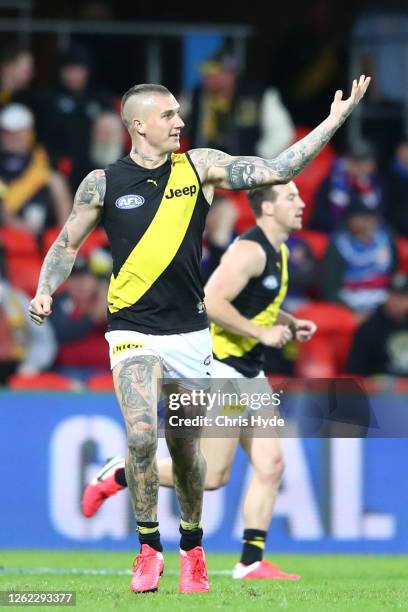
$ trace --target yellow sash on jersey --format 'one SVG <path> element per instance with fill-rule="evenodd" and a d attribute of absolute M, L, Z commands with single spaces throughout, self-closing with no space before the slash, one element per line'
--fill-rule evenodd
<path fill-rule="evenodd" d="M 241 357 L 250 351 L 260 342 L 254 338 L 242 336 L 228 332 L 219 326 L 213 323 L 211 326 L 211 331 L 213 350 L 216 357 L 221 360 L 231 356 L 237 357 Z M 273 326 L 276 320 L 282 303 L 287 293 L 288 281 L 288 268 L 287 264 L 288 256 L 288 249 L 284 243 L 281 247 L 282 261 L 282 268 L 280 288 L 278 293 L 274 300 L 262 311 L 250 320 L 260 326 Z"/>
<path fill-rule="evenodd" d="M 108 304 L 109 312 L 113 313 L 123 308 L 131 306 L 139 301 L 171 263 L 176 255 L 187 232 L 200 190 L 200 186 L 196 173 L 185 154 L 172 154 L 172 169 L 158 209 L 151 223 L 122 266 L 116 278 L 112 274 L 108 294 Z"/>

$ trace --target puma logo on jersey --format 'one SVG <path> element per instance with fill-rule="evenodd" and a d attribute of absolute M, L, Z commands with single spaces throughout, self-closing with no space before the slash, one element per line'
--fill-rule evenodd
<path fill-rule="evenodd" d="M 147 179 L 147 183 L 151 183 L 155 185 L 156 187 L 158 186 L 157 182 L 153 179 Z"/>
<path fill-rule="evenodd" d="M 197 188 L 196 185 L 191 185 L 178 189 L 170 189 L 168 193 L 169 194 L 164 197 L 167 199 L 171 199 L 175 197 L 180 197 L 184 195 L 187 195 L 192 196 L 197 192 Z"/>

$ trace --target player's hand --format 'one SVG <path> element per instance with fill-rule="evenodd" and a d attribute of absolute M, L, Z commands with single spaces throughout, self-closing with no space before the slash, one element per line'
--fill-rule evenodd
<path fill-rule="evenodd" d="M 317 325 L 313 322 L 309 320 L 296 319 L 294 326 L 296 330 L 296 339 L 300 342 L 308 342 L 317 330 Z"/>
<path fill-rule="evenodd" d="M 31 301 L 29 307 L 29 314 L 32 321 L 38 325 L 43 324 L 45 320 L 52 312 L 51 308 L 53 300 L 50 295 L 36 295 Z"/>
<path fill-rule="evenodd" d="M 282 348 L 286 343 L 292 339 L 292 333 L 290 329 L 287 325 L 277 325 L 270 327 L 265 327 L 260 329 L 258 337 L 259 341 L 266 346 L 269 346 L 277 348 Z"/>
<path fill-rule="evenodd" d="M 358 104 L 365 94 L 370 82 L 371 78 L 362 74 L 357 82 L 356 78 L 353 82 L 351 93 L 349 98 L 343 100 L 343 91 L 341 90 L 336 91 L 334 100 L 331 106 L 331 116 L 335 117 L 338 121 L 343 122 Z"/>

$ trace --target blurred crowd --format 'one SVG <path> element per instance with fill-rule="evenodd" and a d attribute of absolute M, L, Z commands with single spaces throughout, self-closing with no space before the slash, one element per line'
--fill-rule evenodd
<path fill-rule="evenodd" d="M 127 153 L 129 143 L 118 113 L 118 101 L 110 92 L 91 87 L 92 59 L 84 47 L 73 45 L 60 58 L 58 79 L 45 90 L 34 90 L 31 86 L 35 65 L 29 48 L 9 44 L 0 57 L 0 384 L 14 384 L 23 377 L 33 377 L 42 372 L 53 372 L 66 379 L 85 382 L 109 372 L 107 346 L 103 336 L 106 323 L 106 293 L 112 266 L 104 231 L 97 229 L 81 250 L 70 277 L 54 298 L 52 317 L 40 328 L 28 319 L 27 307 L 35 289 L 42 258 L 69 214 L 73 195 L 83 177 L 94 168 L 103 168 Z M 408 378 L 408 134 L 401 132 L 393 143 L 393 155 L 383 161 L 380 141 L 357 140 L 336 151 L 329 145 L 298 178 L 297 184 L 305 202 L 304 229 L 289 239 L 290 290 L 283 308 L 299 316 L 317 321 L 319 331 L 309 345 L 288 344 L 283 351 L 268 349 L 267 370 L 275 374 L 323 377 L 350 374 L 388 381 Z M 282 100 L 279 90 L 240 77 L 234 56 L 220 52 L 201 66 L 201 83 L 191 92 L 179 95 L 187 125 L 183 147 L 214 147 L 230 153 L 274 157 L 307 131 L 309 126 L 297 125 Z M 206 281 L 232 240 L 254 223 L 245 193 L 218 192 L 209 213 L 203 244 L 202 273 Z"/>

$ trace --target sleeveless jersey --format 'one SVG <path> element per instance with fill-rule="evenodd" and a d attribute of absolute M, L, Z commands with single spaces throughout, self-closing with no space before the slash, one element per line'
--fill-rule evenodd
<path fill-rule="evenodd" d="M 251 279 L 237 297 L 232 301 L 232 305 L 237 309 L 240 314 L 259 325 L 266 326 L 272 326 L 275 322 L 281 305 L 287 293 L 288 281 L 288 250 L 285 244 L 281 246 L 280 252 L 276 252 L 259 226 L 255 226 L 240 236 L 239 240 L 251 240 L 260 244 L 266 255 L 266 264 L 261 276 Z M 251 378 L 257 376 L 263 367 L 264 357 L 264 347 L 254 338 L 242 336 L 228 332 L 213 323 L 211 329 L 214 358 L 233 367 L 245 376 Z"/>
<path fill-rule="evenodd" d="M 172 154 L 162 166 L 154 169 L 147 169 L 136 164 L 129 155 L 106 168 L 106 191 L 102 222 L 110 243 L 113 260 L 113 269 L 108 292 L 108 330 L 132 330 L 155 335 L 184 333 L 204 329 L 208 326 L 200 268 L 202 235 L 209 206 L 203 194 L 199 178 L 188 154 Z"/>

